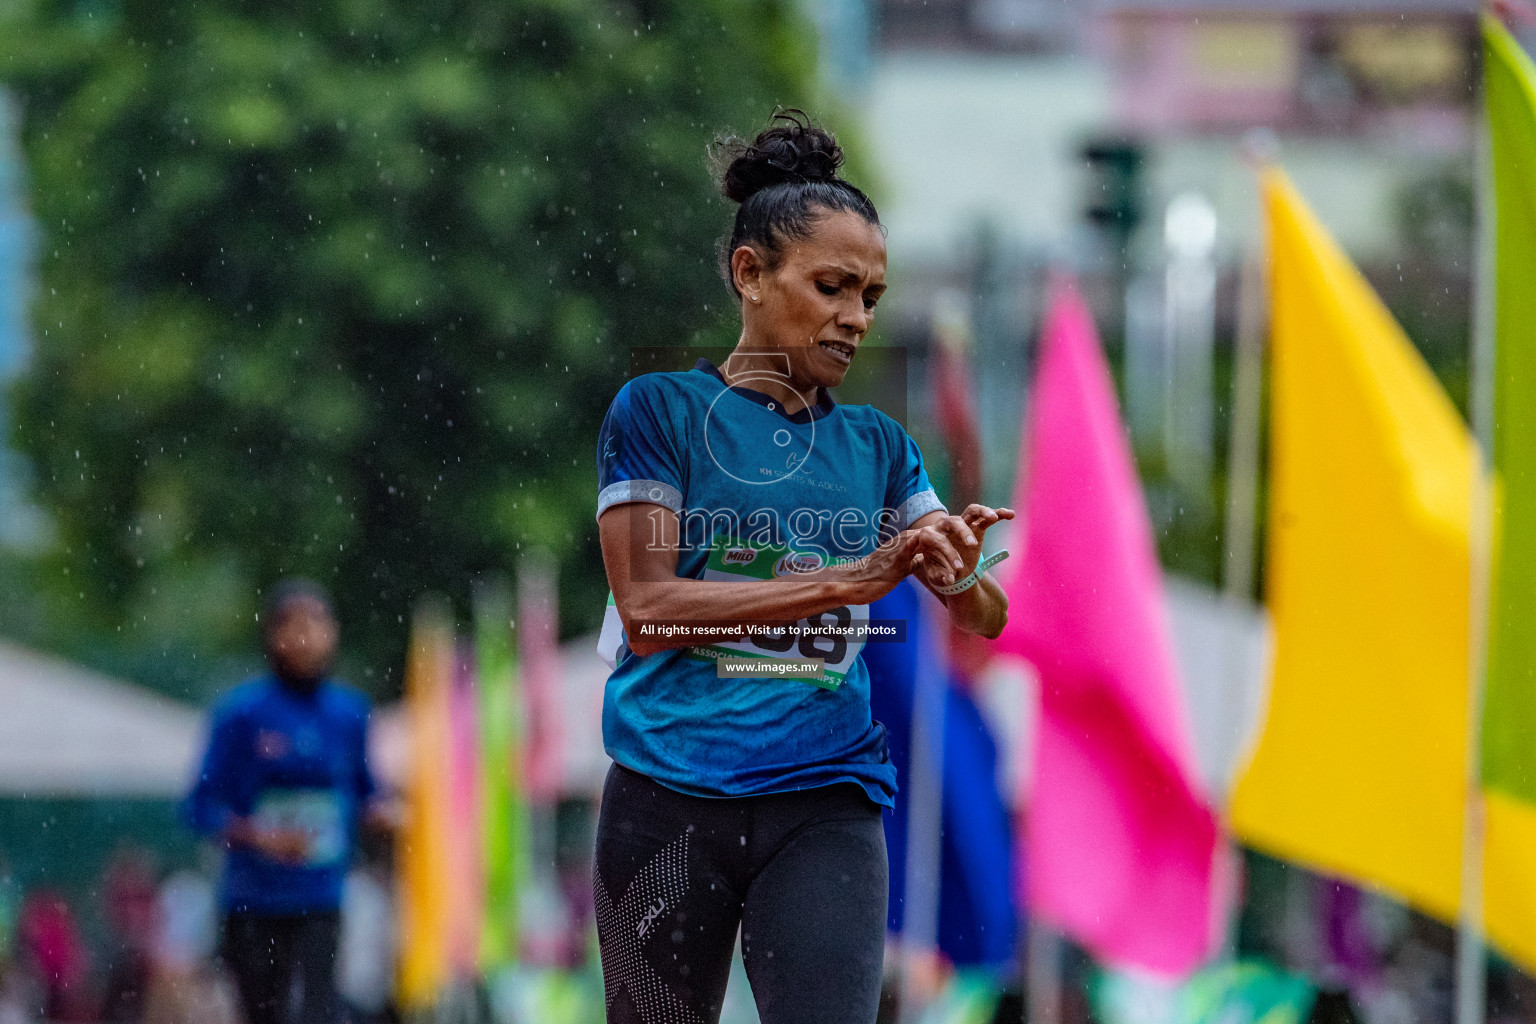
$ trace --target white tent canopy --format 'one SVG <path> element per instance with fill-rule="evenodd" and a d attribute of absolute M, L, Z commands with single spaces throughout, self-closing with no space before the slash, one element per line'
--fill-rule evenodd
<path fill-rule="evenodd" d="M 103 676 L 67 662 L 0 642 L 0 796 L 55 797 L 180 797 L 191 783 L 201 730 L 201 716 L 197 710 L 139 687 Z"/>

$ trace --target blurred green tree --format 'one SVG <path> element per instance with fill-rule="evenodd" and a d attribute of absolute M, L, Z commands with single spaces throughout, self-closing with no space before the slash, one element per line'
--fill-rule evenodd
<path fill-rule="evenodd" d="M 545 546 L 562 559 L 569 617 L 595 624 L 603 586 L 593 527 L 595 429 L 636 347 L 729 341 L 711 245 L 726 223 L 703 152 L 719 129 L 757 127 L 777 104 L 806 105 L 815 47 L 785 0 L 345 0 L 315 4 L 245 0 L 18 0 L 0 10 L 0 77 L 20 98 L 32 204 L 41 232 L 34 361 L 16 390 L 16 443 L 30 459 L 60 540 L 49 572 L 90 628 L 151 646 L 184 644 L 225 652 L 250 642 L 256 588 L 290 572 L 312 575 L 333 587 L 363 681 L 382 693 L 395 688 L 411 603 L 427 589 L 462 598 L 477 575 L 514 568 L 519 547 Z"/>

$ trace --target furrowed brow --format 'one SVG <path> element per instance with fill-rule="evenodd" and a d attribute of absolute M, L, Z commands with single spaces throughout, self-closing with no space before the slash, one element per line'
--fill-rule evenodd
<path fill-rule="evenodd" d="M 863 275 L 856 270 L 843 265 L 833 264 L 825 264 L 813 268 L 812 274 L 828 274 L 837 276 L 840 282 L 846 284 L 856 284 L 863 279 Z M 870 289 L 884 290 L 886 286 L 882 284 L 870 285 Z"/>

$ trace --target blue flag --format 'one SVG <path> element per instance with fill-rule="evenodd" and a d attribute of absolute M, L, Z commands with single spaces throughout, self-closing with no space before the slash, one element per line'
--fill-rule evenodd
<path fill-rule="evenodd" d="M 942 805 L 942 845 L 937 939 L 939 950 L 957 966 L 1003 966 L 1013 961 L 1018 916 L 1013 884 L 1014 835 L 1012 821 L 997 784 L 998 748 L 984 717 L 946 660 L 940 661 L 950 684 L 945 688 Z M 940 642 L 919 603 L 934 600 L 910 578 L 870 608 L 871 618 L 907 620 L 906 643 L 870 643 L 861 652 L 870 675 L 872 714 L 888 731 L 889 752 L 901 785 L 906 787 L 911 763 L 913 705 L 918 667 Z M 909 802 L 902 791 L 884 820 L 890 867 L 889 931 L 897 934 L 903 929 Z"/>

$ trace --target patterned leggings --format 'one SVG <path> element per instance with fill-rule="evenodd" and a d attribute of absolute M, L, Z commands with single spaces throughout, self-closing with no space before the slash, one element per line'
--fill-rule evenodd
<path fill-rule="evenodd" d="M 605 785 L 597 833 L 593 883 L 609 1024 L 714 1024 L 718 1021 L 738 926 L 747 974 L 763 1024 L 873 1024 L 878 1006 L 887 904 L 888 868 L 879 808 L 852 782 L 791 793 L 727 799 L 692 797 L 615 764 Z"/>

